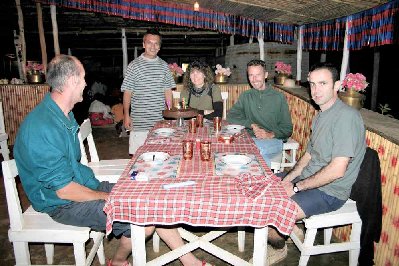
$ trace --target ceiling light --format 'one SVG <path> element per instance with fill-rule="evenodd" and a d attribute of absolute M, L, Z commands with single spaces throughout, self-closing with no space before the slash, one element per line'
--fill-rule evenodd
<path fill-rule="evenodd" d="M 194 4 L 194 11 L 199 11 L 199 3 L 196 1 Z"/>

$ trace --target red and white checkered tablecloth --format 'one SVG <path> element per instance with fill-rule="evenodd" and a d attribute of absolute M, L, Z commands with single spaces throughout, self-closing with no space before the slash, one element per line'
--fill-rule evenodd
<path fill-rule="evenodd" d="M 203 126 L 205 127 L 196 128 L 196 133 L 188 133 L 188 126 L 181 128 L 175 127 L 175 122 L 170 120 L 162 120 L 164 121 L 157 122 L 153 128 L 149 133 L 147 138 L 145 144 L 163 144 L 167 145 L 172 144 L 179 144 L 183 140 L 194 140 L 192 141 L 201 140 L 207 140 L 213 142 L 218 142 L 219 134 L 215 134 L 210 127 L 214 126 L 207 123 Z M 250 144 L 254 142 L 251 137 L 247 131 L 243 130 L 241 133 L 236 135 L 233 143 L 238 144 Z M 174 134 L 169 137 L 158 137 L 153 131 L 160 128 L 172 128 L 176 130 Z M 227 122 L 224 122 L 223 125 L 227 125 Z"/>
<path fill-rule="evenodd" d="M 212 152 L 236 152 L 254 154 L 267 174 L 267 178 L 271 182 L 260 198 L 248 197 L 237 188 L 237 178 L 224 176 L 215 176 L 214 171 L 214 162 L 201 162 L 199 155 L 199 150 L 194 149 L 194 156 L 192 160 L 186 160 L 182 159 L 176 179 L 153 179 L 147 182 L 143 182 L 131 180 L 129 176 L 129 171 L 136 160 L 142 153 L 150 151 L 160 151 L 167 152 L 172 155 L 182 154 L 182 144 L 147 144 L 140 147 L 129 163 L 118 182 L 114 187 L 105 205 L 104 210 L 107 215 L 107 225 L 106 230 L 108 235 L 112 230 L 113 221 L 120 221 L 143 225 L 159 224 L 169 225 L 182 223 L 197 226 L 225 227 L 236 226 L 244 226 L 261 227 L 272 225 L 285 235 L 290 233 L 295 223 L 296 211 L 294 203 L 287 195 L 278 178 L 271 173 L 252 140 L 252 143 L 242 144 L 225 144 L 217 142 L 212 143 Z M 181 182 L 188 180 L 196 181 L 195 185 L 170 189 L 164 189 L 162 185 Z"/>

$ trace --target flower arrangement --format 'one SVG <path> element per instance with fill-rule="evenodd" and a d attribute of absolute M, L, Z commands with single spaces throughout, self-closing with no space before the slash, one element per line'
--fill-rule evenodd
<path fill-rule="evenodd" d="M 172 75 L 179 77 L 183 75 L 184 72 L 182 68 L 177 65 L 177 63 L 172 63 L 174 64 L 168 64 L 169 69 L 172 73 Z"/>
<path fill-rule="evenodd" d="M 342 87 L 348 89 L 354 90 L 358 92 L 363 91 L 365 90 L 369 83 L 367 81 L 366 83 L 366 78 L 363 74 L 359 73 L 354 74 L 352 73 L 348 73 L 345 77 L 342 83 Z"/>
<path fill-rule="evenodd" d="M 226 67 L 228 68 L 223 68 L 222 65 L 218 64 L 217 63 L 215 73 L 216 75 L 219 74 L 227 76 L 230 76 L 231 75 L 231 71 L 230 68 Z"/>
<path fill-rule="evenodd" d="M 292 71 L 291 70 L 291 65 L 289 64 L 285 64 L 281 61 L 277 61 L 275 64 L 275 71 L 280 74 L 282 74 L 291 75 Z"/>
<path fill-rule="evenodd" d="M 43 64 L 37 63 L 39 62 L 31 61 L 27 61 L 26 70 L 28 74 L 33 74 L 35 72 L 40 72 L 42 74 L 44 72 L 44 68 Z"/>

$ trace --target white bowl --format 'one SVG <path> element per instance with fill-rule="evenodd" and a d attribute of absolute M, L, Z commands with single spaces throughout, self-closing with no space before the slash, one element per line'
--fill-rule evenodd
<path fill-rule="evenodd" d="M 240 133 L 245 127 L 241 125 L 229 125 L 225 126 L 225 128 L 229 133 L 234 134 Z"/>
<path fill-rule="evenodd" d="M 139 158 L 146 162 L 154 163 L 158 164 L 163 162 L 169 158 L 169 154 L 164 152 L 148 152 L 141 154 Z"/>
<path fill-rule="evenodd" d="M 229 155 L 225 155 L 222 157 L 222 161 L 227 165 L 234 167 L 240 167 L 249 164 L 252 160 L 249 156 L 238 154 L 227 154 Z"/>
<path fill-rule="evenodd" d="M 160 136 L 171 136 L 175 131 L 174 129 L 170 128 L 159 128 L 155 130 L 154 129 L 154 133 Z"/>

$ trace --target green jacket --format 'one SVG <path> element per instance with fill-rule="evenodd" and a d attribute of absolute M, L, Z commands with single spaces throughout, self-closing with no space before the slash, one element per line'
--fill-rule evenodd
<path fill-rule="evenodd" d="M 46 94 L 44 99 L 25 119 L 19 128 L 13 151 L 22 184 L 25 192 L 34 209 L 38 211 L 47 213 L 62 205 L 70 203 L 72 201 L 60 199 L 57 195 L 56 191 L 66 186 L 72 181 L 94 190 L 99 186 L 99 181 L 95 179 L 93 171 L 88 167 L 80 163 L 81 154 L 77 134 L 79 127 L 72 112 L 69 113 L 67 118 L 55 102 L 51 99 L 50 94 Z"/>
<path fill-rule="evenodd" d="M 249 90 L 242 93 L 237 101 L 227 114 L 227 119 L 229 123 L 244 125 L 250 133 L 254 134 L 251 128 L 251 124 L 257 124 L 264 129 L 275 133 L 275 138 L 282 139 L 286 139 L 291 136 L 293 127 L 292 125 L 290 112 L 284 95 L 273 89 L 270 86 L 264 90 L 259 90 L 252 88 Z"/>

